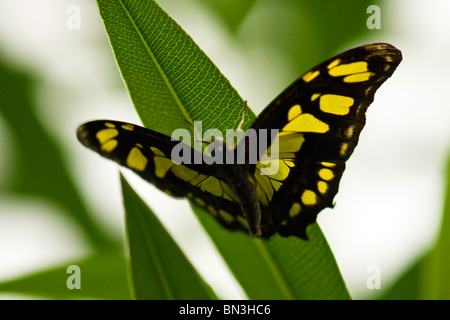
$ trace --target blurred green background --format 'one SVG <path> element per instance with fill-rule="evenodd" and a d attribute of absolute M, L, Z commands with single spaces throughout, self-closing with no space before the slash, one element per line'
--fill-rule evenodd
<path fill-rule="evenodd" d="M 394 298 L 399 299 L 450 298 L 448 272 L 450 262 L 447 218 L 449 207 L 447 158 L 450 144 L 450 111 L 446 95 L 449 85 L 450 23 L 445 14 L 450 8 L 448 1 L 433 0 L 427 3 L 417 0 L 376 1 L 381 13 L 381 30 L 369 30 L 366 25 L 370 1 L 242 0 L 159 0 L 159 4 L 185 29 L 218 67 L 257 114 L 278 94 L 305 71 L 333 55 L 352 47 L 372 42 L 390 42 L 402 51 L 404 59 L 395 73 L 380 89 L 367 115 L 367 125 L 360 138 L 360 143 L 348 164 L 333 210 L 326 210 L 319 215 L 319 223 L 335 255 L 344 279 L 353 298 Z M 123 253 L 123 214 L 117 166 L 84 149 L 75 139 L 75 127 L 88 120 L 106 118 L 139 123 L 115 62 L 94 1 L 41 0 L 0 1 L 0 298 L 129 298 Z M 238 285 L 230 279 L 230 274 L 190 211 L 187 202 L 172 200 L 125 171 L 125 175 L 157 214 L 164 211 L 160 218 L 194 264 L 220 297 L 233 299 L 245 297 Z M 83 273 L 82 291 L 68 290 L 66 268 L 73 263 L 90 272 Z M 379 269 L 381 277 L 381 289 L 368 289 L 371 265 Z M 68 28 L 74 4 L 80 11 L 80 28 Z"/>

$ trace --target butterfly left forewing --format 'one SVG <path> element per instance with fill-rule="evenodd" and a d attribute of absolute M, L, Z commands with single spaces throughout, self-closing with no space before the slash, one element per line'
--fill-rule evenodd
<path fill-rule="evenodd" d="M 77 136 L 82 144 L 106 158 L 110 159 L 134 172 L 141 177 L 169 195 L 175 197 L 186 197 L 190 199 L 196 204 L 204 208 L 226 227 L 233 230 L 238 229 L 248 232 L 248 225 L 243 215 L 235 193 L 222 177 L 218 176 L 219 171 L 215 164 L 203 162 L 205 155 L 185 145 L 190 154 L 190 161 L 181 164 L 172 162 L 172 150 L 180 141 L 172 141 L 170 137 L 149 129 L 128 123 L 110 120 L 97 120 L 82 124 L 78 129 Z"/>
<path fill-rule="evenodd" d="M 249 171 L 254 177 L 256 190 L 262 205 L 262 214 L 265 220 L 270 220 L 274 228 L 283 236 L 295 235 L 306 239 L 306 226 L 316 220 L 317 215 L 323 208 L 332 206 L 334 197 L 337 193 L 340 179 L 345 168 L 345 162 L 351 155 L 358 142 L 360 132 L 365 124 L 365 112 L 373 100 L 375 92 L 384 81 L 391 76 L 401 60 L 401 53 L 394 46 L 379 43 L 359 47 L 345 52 L 321 64 L 304 75 L 286 90 L 265 109 L 252 126 L 253 129 L 279 129 L 278 144 L 270 145 L 277 140 L 268 139 L 269 148 L 264 152 L 260 152 L 260 161 L 255 165 L 249 165 Z M 279 169 L 274 173 L 268 172 L 266 168 L 275 162 Z M 265 161 L 269 157 L 276 160 Z"/>

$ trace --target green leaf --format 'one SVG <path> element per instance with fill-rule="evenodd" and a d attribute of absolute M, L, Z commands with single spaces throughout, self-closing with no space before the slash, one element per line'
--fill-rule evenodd
<path fill-rule="evenodd" d="M 203 129 L 214 128 L 223 129 L 236 128 L 240 120 L 243 105 L 242 100 L 229 83 L 192 40 L 154 1 L 141 2 L 129 1 L 112 1 L 98 0 L 99 8 L 118 63 L 137 110 L 146 126 L 169 135 L 175 129 L 186 126 L 186 120 L 203 120 Z M 200 213 L 200 219 L 222 255 L 250 298 L 293 299 L 347 299 L 349 296 L 331 251 L 317 225 L 310 230 L 311 241 L 305 242 L 295 238 L 283 239 L 276 237 L 269 241 L 259 240 L 254 243 L 248 235 L 241 233 L 231 233 L 225 230 L 210 217 Z M 247 126 L 254 121 L 255 116 L 247 111 Z M 196 207 L 196 212 L 202 211 Z"/>
<path fill-rule="evenodd" d="M 116 251 L 111 252 L 97 253 L 85 259 L 76 261 L 71 261 L 57 268 L 53 268 L 20 278 L 5 282 L 0 284 L 0 291 L 5 292 L 18 293 L 22 294 L 61 300 L 62 299 L 111 299 L 115 300 L 120 299 L 130 299 L 130 295 L 126 275 L 126 269 L 123 254 Z M 72 272 L 67 273 L 67 269 L 69 265 L 74 265 L 78 266 L 80 271 L 79 278 L 81 286 L 80 289 L 69 289 L 66 283 Z"/>
<path fill-rule="evenodd" d="M 124 199 L 126 226 L 131 268 L 130 268 L 135 297 L 140 299 L 216 299 L 216 296 L 195 270 L 183 253 L 153 213 L 131 188 L 125 179 L 121 175 L 122 188 Z"/>
<path fill-rule="evenodd" d="M 203 128 L 217 128 L 221 130 L 238 127 L 244 103 L 228 81 L 178 24 L 169 17 L 154 1 L 108 0 L 98 0 L 99 9 L 117 61 L 135 107 L 145 126 L 170 136 L 175 128 L 192 129 L 191 124 L 198 120 L 203 122 Z"/>
<path fill-rule="evenodd" d="M 268 240 L 262 239 L 253 239 L 248 235 L 238 231 L 233 232 L 222 227 L 209 213 L 198 207 L 193 207 L 197 216 L 207 231 L 233 273 L 250 299 L 350 299 L 349 295 L 331 251 L 321 231 L 317 224 L 313 225 L 308 228 L 309 241 L 305 241 L 298 238 L 283 238 L 277 235 Z"/>
<path fill-rule="evenodd" d="M 422 289 L 419 295 L 422 299 L 450 299 L 450 276 L 449 272 L 450 268 L 450 188 L 450 154 L 447 159 L 446 178 L 446 185 L 442 219 L 440 234 L 437 243 L 425 261 L 424 269 L 421 272 L 420 284 Z"/>

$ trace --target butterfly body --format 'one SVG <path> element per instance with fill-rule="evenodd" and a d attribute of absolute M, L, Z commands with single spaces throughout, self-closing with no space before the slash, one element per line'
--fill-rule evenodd
<path fill-rule="evenodd" d="M 319 212 L 327 207 L 333 207 L 333 199 L 338 191 L 339 183 L 345 168 L 345 163 L 358 143 L 359 135 L 365 124 L 365 113 L 380 85 L 390 77 L 402 59 L 400 51 L 388 44 L 379 43 L 362 46 L 342 53 L 322 63 L 305 74 L 290 86 L 263 111 L 247 132 L 255 132 L 257 148 L 252 148 L 252 141 L 244 139 L 235 147 L 218 140 L 209 145 L 214 152 L 208 155 L 186 145 L 180 145 L 190 154 L 186 163 L 174 162 L 172 150 L 183 143 L 155 131 L 131 124 L 117 121 L 99 120 L 86 123 L 78 128 L 77 138 L 87 147 L 131 170 L 163 191 L 175 197 L 186 197 L 212 214 L 221 224 L 230 229 L 247 230 L 250 234 L 267 238 L 276 233 L 284 237 L 293 235 L 307 240 L 306 227 L 315 221 Z M 265 134 L 269 129 L 274 134 Z"/>
<path fill-rule="evenodd" d="M 252 236 L 261 236 L 260 226 L 261 220 L 261 210 L 259 201 L 255 189 L 254 182 L 248 171 L 249 163 L 249 151 L 248 142 L 245 138 L 245 133 L 244 137 L 239 144 L 235 148 L 234 143 L 228 143 L 220 138 L 216 138 L 208 147 L 214 147 L 214 156 L 219 159 L 218 164 L 212 160 L 207 160 L 211 167 L 211 171 L 215 172 L 218 179 L 225 182 L 235 194 L 238 200 L 242 213 L 248 224 L 249 234 Z M 239 154 L 238 150 L 245 150 Z M 240 157 L 241 153 L 244 157 Z"/>
<path fill-rule="evenodd" d="M 217 166 L 222 166 L 224 169 L 224 173 L 223 180 L 229 185 L 236 195 L 238 199 L 242 212 L 248 224 L 249 232 L 251 236 L 261 236 L 261 231 L 260 227 L 261 219 L 261 209 L 254 185 L 245 165 L 239 164 L 231 164 L 229 165 L 223 164 Z"/>

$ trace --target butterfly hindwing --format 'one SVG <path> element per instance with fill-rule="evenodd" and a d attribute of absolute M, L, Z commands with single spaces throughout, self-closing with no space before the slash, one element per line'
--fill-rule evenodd
<path fill-rule="evenodd" d="M 339 182 L 345 167 L 345 162 L 351 155 L 358 142 L 360 132 L 365 124 L 365 113 L 374 98 L 374 94 L 381 84 L 392 75 L 401 60 L 401 52 L 389 44 L 378 43 L 359 47 L 340 54 L 309 71 L 289 87 L 264 110 L 252 126 L 255 130 L 264 129 L 279 129 L 278 144 L 279 153 L 278 160 L 279 172 L 271 175 L 263 175 L 266 165 L 261 162 L 249 167 L 255 178 L 255 184 L 262 206 L 262 215 L 270 217 L 274 228 L 283 236 L 295 235 L 306 239 L 306 226 L 316 220 L 317 215 L 324 207 L 333 207 L 333 199 L 338 191 Z M 269 147 L 266 153 L 261 156 L 262 161 L 268 153 L 274 159 L 273 148 Z"/>
<path fill-rule="evenodd" d="M 191 159 L 190 163 L 177 164 L 172 161 L 171 154 L 174 147 L 181 142 L 172 141 L 170 137 L 137 125 L 123 122 L 108 120 L 97 120 L 85 123 L 78 128 L 77 136 L 82 144 L 103 156 L 133 171 L 145 180 L 151 183 L 161 190 L 173 197 L 188 197 L 195 203 L 208 211 L 214 216 L 226 227 L 230 229 L 237 229 L 248 230 L 248 225 L 243 215 L 237 198 L 231 187 L 223 181 L 222 177 L 217 176 L 218 171 L 215 164 L 207 164 L 203 161 L 196 165 L 195 160 L 206 156 L 187 146 L 191 153 Z"/>

